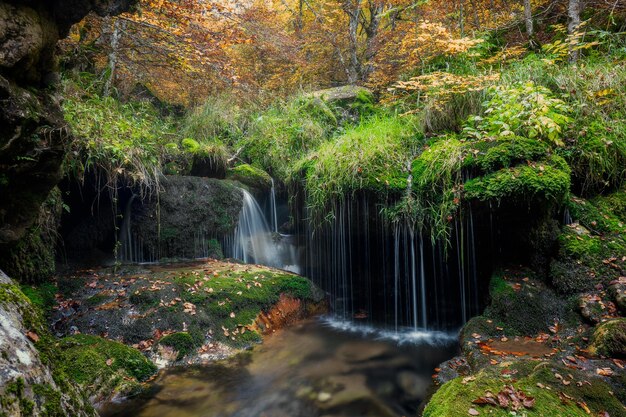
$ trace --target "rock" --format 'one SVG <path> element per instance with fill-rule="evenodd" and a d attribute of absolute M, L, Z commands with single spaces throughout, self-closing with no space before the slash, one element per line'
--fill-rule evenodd
<path fill-rule="evenodd" d="M 626 318 L 619 318 L 601 324 L 597 326 L 594 332 L 592 340 L 588 350 L 591 354 L 614 358 L 626 358 Z"/>
<path fill-rule="evenodd" d="M 320 392 L 317 397 L 317 400 L 321 402 L 325 402 L 329 401 L 332 397 L 333 396 L 329 393 L 325 392 Z"/>
<path fill-rule="evenodd" d="M 229 182 L 208 178 L 180 176 L 167 176 L 162 183 L 163 191 L 159 196 L 158 205 L 156 199 L 144 201 L 135 200 L 131 222 L 133 235 L 143 241 L 144 260 L 168 258 L 197 258 L 206 256 L 216 258 L 222 257 L 221 246 L 217 240 L 211 238 L 224 236 L 234 230 L 243 202 L 243 196 L 241 190 Z M 157 212 L 160 220 L 157 222 Z"/>
<path fill-rule="evenodd" d="M 362 342 L 354 341 L 354 342 L 342 344 L 336 353 L 340 357 L 351 363 L 360 363 L 370 361 L 383 356 L 388 353 L 388 348 L 384 343 Z"/>
<path fill-rule="evenodd" d="M 0 0 L 0 195 L 12 197 L 0 199 L 0 246 L 16 242 L 37 219 L 40 207 L 52 189 L 61 179 L 61 165 L 64 159 L 69 136 L 54 88 L 57 66 L 55 51 L 57 40 L 67 35 L 70 27 L 92 11 L 102 15 L 117 14 L 129 9 L 137 0 L 34 0 L 28 1 Z"/>
<path fill-rule="evenodd" d="M 605 308 L 603 303 L 600 297 L 596 295 L 590 294 L 584 294 L 579 297 L 578 304 L 578 308 L 581 315 L 590 323 L 599 323 L 602 319 L 602 317 L 605 312 Z"/>
<path fill-rule="evenodd" d="M 53 369 L 42 361 L 39 349 L 54 349 L 45 325 L 37 310 L 20 290 L 18 286 L 0 270 L 0 400 L 2 415 L 18 416 L 22 415 L 68 415 L 81 417 L 94 415 L 93 409 L 84 400 L 74 385 L 61 378 L 58 384 L 53 377 Z"/>
<path fill-rule="evenodd" d="M 320 98 L 330 102 L 338 102 L 342 103 L 355 101 L 360 94 L 371 95 L 371 91 L 366 88 L 354 85 L 346 85 L 317 91 L 310 93 L 310 97 Z"/>
<path fill-rule="evenodd" d="M 611 282 L 608 288 L 608 292 L 612 297 L 616 305 L 622 313 L 622 314 L 626 314 L 626 277 L 620 277 L 616 280 Z"/>
<path fill-rule="evenodd" d="M 421 378 L 415 373 L 411 371 L 404 370 L 399 372 L 397 376 L 397 381 L 398 385 L 402 390 L 408 399 L 416 400 L 424 397 L 424 395 L 430 384 L 430 381 L 426 381 Z"/>

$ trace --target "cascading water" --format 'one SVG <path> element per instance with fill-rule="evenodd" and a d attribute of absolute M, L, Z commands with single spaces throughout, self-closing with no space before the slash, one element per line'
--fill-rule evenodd
<path fill-rule="evenodd" d="M 339 319 L 379 325 L 401 331 L 409 328 L 413 331 L 424 330 L 447 330 L 456 329 L 479 311 L 479 292 L 477 278 L 479 260 L 475 251 L 474 218 L 471 210 L 457 218 L 452 224 L 452 240 L 450 248 L 441 242 L 432 242 L 419 228 L 401 222 L 390 224 L 382 214 L 371 209 L 366 196 L 358 196 L 337 202 L 333 209 L 334 219 L 327 225 L 314 229 L 304 221 L 306 229 L 301 232 L 308 247 L 305 274 L 333 296 L 332 305 L 334 315 Z"/>
<path fill-rule="evenodd" d="M 276 196 L 275 183 L 272 177 L 271 181 L 270 202 L 270 207 L 272 223 L 272 229 L 274 233 L 278 233 L 278 220 L 277 211 Z"/>
<path fill-rule="evenodd" d="M 243 205 L 232 240 L 230 256 L 246 263 L 254 263 L 288 270 L 300 274 L 300 268 L 297 259 L 297 249 L 292 236 L 279 234 L 271 230 L 257 201 L 248 191 L 242 189 L 243 195 Z M 275 196 L 272 192 L 273 208 L 271 216 L 275 216 Z M 277 224 L 276 216 L 272 223 Z"/>

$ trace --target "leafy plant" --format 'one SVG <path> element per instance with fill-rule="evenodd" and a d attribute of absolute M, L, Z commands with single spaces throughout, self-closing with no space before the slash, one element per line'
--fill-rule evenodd
<path fill-rule="evenodd" d="M 562 139 L 564 127 L 573 120 L 568 116 L 572 109 L 564 101 L 555 97 L 549 89 L 531 82 L 509 86 L 496 86 L 490 90 L 491 97 L 489 101 L 484 104 L 485 109 L 482 116 L 474 116 L 469 119 L 469 124 L 464 130 L 468 136 L 480 139 L 486 137 L 502 138 L 519 136 L 544 140 L 553 145 L 560 146 L 565 145 Z"/>

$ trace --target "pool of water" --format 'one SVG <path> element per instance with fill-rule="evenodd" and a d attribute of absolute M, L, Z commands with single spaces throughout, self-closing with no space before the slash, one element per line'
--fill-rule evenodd
<path fill-rule="evenodd" d="M 416 331 L 388 332 L 366 327 L 357 327 L 348 323 L 317 319 L 277 332 L 260 345 L 230 360 L 206 366 L 184 367 L 169 369 L 161 372 L 149 391 L 142 397 L 109 406 L 100 413 L 106 417 L 302 417 L 395 416 L 414 415 L 430 386 L 433 370 L 438 364 L 455 355 L 457 350 L 456 335 Z"/>

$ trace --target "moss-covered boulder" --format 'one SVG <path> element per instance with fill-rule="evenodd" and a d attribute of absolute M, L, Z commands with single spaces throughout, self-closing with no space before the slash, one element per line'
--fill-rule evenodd
<path fill-rule="evenodd" d="M 484 201 L 489 200 L 499 202 L 505 200 L 512 202 L 524 202 L 529 203 L 536 202 L 561 203 L 569 193 L 570 183 L 570 173 L 569 168 L 563 159 L 556 155 L 545 161 L 540 161 L 527 165 L 520 165 L 515 167 L 502 169 L 493 173 L 467 181 L 464 186 L 466 198 Z"/>
<path fill-rule="evenodd" d="M 254 191 L 268 191 L 272 185 L 272 179 L 268 173 L 259 168 L 248 164 L 241 164 L 229 170 L 228 169 L 227 178 L 241 183 L 248 187 Z"/>
<path fill-rule="evenodd" d="M 28 283 L 41 282 L 51 276 L 55 270 L 55 253 L 57 234 L 62 208 L 62 202 L 60 190 L 55 187 L 50 194 L 40 209 L 38 219 L 34 225 L 27 229 L 23 236 L 15 242 L 6 246 L 6 250 L 0 251 L 0 266 L 8 275 L 21 282 Z"/>
<path fill-rule="evenodd" d="M 597 415 L 602 412 L 606 412 L 611 416 L 624 416 L 625 408 L 615 396 L 611 386 L 598 377 L 591 377 L 587 374 L 545 361 L 533 360 L 513 360 L 499 363 L 468 377 L 458 377 L 440 387 L 430 400 L 423 412 L 423 417 L 465 417 L 469 415 L 479 415 L 500 416 L 521 415 L 529 417 L 540 417 L 555 416 L 582 417 L 590 414 Z M 506 393 L 506 387 L 511 387 L 514 391 L 532 399 L 526 406 L 520 405 L 516 408 Z M 496 405 L 480 399 L 491 397 L 495 399 Z M 498 393 L 504 397 L 501 404 L 498 398 Z M 509 399 L 508 405 L 504 400 Z"/>
<path fill-rule="evenodd" d="M 141 391 L 140 383 L 146 380 L 156 372 L 156 367 L 144 354 L 133 348 L 118 342 L 91 335 L 78 334 L 66 337 L 60 341 L 61 359 L 59 365 L 66 375 L 79 385 L 88 396 L 92 403 L 99 403 L 135 394 Z"/>
<path fill-rule="evenodd" d="M 591 290 L 600 284 L 605 288 L 609 286 L 612 281 L 626 274 L 626 263 L 623 257 L 626 252 L 626 224 L 611 212 L 604 209 L 606 203 L 603 197 L 597 197 L 593 202 L 577 198 L 569 199 L 568 206 L 572 217 L 576 222 L 563 228 L 559 239 L 559 252 L 551 266 L 551 278 L 555 287 L 559 292 L 569 294 Z M 610 200 L 621 201 L 622 194 L 610 196 Z"/>
<path fill-rule="evenodd" d="M 143 202 L 138 199 L 133 202 L 131 218 L 131 234 L 133 241 L 130 245 L 136 247 L 133 251 L 135 258 L 142 254 L 142 259 L 132 259 L 146 261 L 167 258 L 184 258 L 189 259 L 205 257 L 220 257 L 221 251 L 218 240 L 231 233 L 237 224 L 243 196 L 241 190 L 231 182 L 208 178 L 177 176 L 167 176 L 162 183 L 163 189 L 159 196 Z"/>
<path fill-rule="evenodd" d="M 622 318 L 619 319 L 611 320 L 601 324 L 596 327 L 589 349 L 592 354 L 597 355 L 614 358 L 626 358 L 626 319 Z"/>
<path fill-rule="evenodd" d="M 95 412 L 84 396 L 58 365 L 59 351 L 54 338 L 50 335 L 40 310 L 22 292 L 18 286 L 0 271 L 0 414 L 7 416 L 18 416 L 37 415 L 54 417 L 69 416 L 94 416 Z"/>
<path fill-rule="evenodd" d="M 297 317 L 303 317 L 323 301 L 323 294 L 306 278 L 270 268 L 212 260 L 205 262 L 153 266 L 147 269 L 135 267 L 113 273 L 109 270 L 103 270 L 91 275 L 59 277 L 60 287 L 75 281 L 80 282 L 68 296 L 78 302 L 70 316 L 64 308 L 58 311 L 53 319 L 58 320 L 57 328 L 62 332 L 78 331 L 84 334 L 98 335 L 106 333 L 109 338 L 138 348 L 153 359 L 161 367 L 181 360 L 199 362 L 230 356 L 237 349 L 247 347 L 259 342 L 267 324 L 259 325 L 256 320 L 266 311 L 278 318 L 289 309 L 271 310 L 285 296 L 297 301 Z"/>
<path fill-rule="evenodd" d="M 546 332 L 556 322 L 562 322 L 577 323 L 577 317 L 568 301 L 560 297 L 542 281 L 537 279 L 532 271 L 528 270 L 516 271 L 511 270 L 498 272 L 491 278 L 490 288 L 491 304 L 486 308 L 484 316 L 499 324 L 507 335 L 535 335 L 541 332 Z"/>

